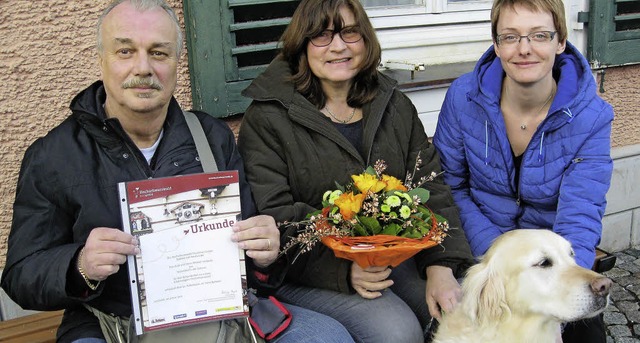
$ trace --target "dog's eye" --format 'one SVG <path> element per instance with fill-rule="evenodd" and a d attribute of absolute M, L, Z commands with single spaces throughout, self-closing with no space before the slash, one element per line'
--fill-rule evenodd
<path fill-rule="evenodd" d="M 537 267 L 546 268 L 548 268 L 553 266 L 553 264 L 552 260 L 548 258 L 545 258 L 536 264 Z"/>

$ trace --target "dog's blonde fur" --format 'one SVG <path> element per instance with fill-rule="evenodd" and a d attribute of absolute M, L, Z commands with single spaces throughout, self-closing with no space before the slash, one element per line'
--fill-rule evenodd
<path fill-rule="evenodd" d="M 514 230 L 500 236 L 477 265 L 471 267 L 462 285 L 464 299 L 451 313 L 445 313 L 434 338 L 434 343 L 527 343 L 551 343 L 556 341 L 562 323 L 595 316 L 606 308 L 611 280 L 597 273 L 579 266 L 575 262 L 570 243 L 551 230 Z"/>

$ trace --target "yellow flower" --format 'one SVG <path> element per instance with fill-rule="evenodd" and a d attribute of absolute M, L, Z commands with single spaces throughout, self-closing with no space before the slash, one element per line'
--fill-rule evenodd
<path fill-rule="evenodd" d="M 396 178 L 392 176 L 386 175 L 382 175 L 382 181 L 386 183 L 385 191 L 390 191 L 394 190 L 407 191 L 407 188 L 403 185 L 401 181 Z"/>
<path fill-rule="evenodd" d="M 344 193 L 339 197 L 335 200 L 334 204 L 339 207 L 342 217 L 346 220 L 350 220 L 360 211 L 363 201 L 365 197 L 365 194 L 359 194 L 355 195 L 351 193 Z"/>
<path fill-rule="evenodd" d="M 382 190 L 386 187 L 386 183 L 378 179 L 375 175 L 367 174 L 362 174 L 358 175 L 351 175 L 355 185 L 361 193 L 365 194 L 370 191 L 376 193 Z"/>

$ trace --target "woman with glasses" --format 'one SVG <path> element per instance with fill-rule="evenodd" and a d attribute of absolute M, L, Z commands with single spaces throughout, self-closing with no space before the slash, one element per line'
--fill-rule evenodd
<path fill-rule="evenodd" d="M 522 228 L 553 230 L 571 242 L 577 263 L 586 268 L 593 268 L 595 248 L 600 242 L 603 216 L 612 170 L 610 154 L 610 137 L 613 108 L 597 95 L 595 81 L 587 61 L 574 46 L 568 42 L 564 6 L 561 0 L 495 0 L 491 12 L 493 45 L 481 58 L 473 71 L 457 79 L 449 89 L 440 113 L 434 141 L 442 160 L 446 181 L 451 187 L 461 214 L 462 225 L 475 256 L 484 254 L 493 240 L 506 231 Z M 567 325 L 563 335 L 566 342 L 605 342 L 604 325 L 600 317 L 593 320 Z"/>
<path fill-rule="evenodd" d="M 242 94 L 254 100 L 245 113 L 239 136 L 239 146 L 259 212 L 272 214 L 279 221 L 302 221 L 308 213 L 320 208 L 324 192 L 335 187 L 335 183 L 346 184 L 352 174 L 357 174 L 382 159 L 389 165 L 385 173 L 404 180 L 407 170 L 413 170 L 418 153 L 422 162 L 414 180 L 441 169 L 435 149 L 429 142 L 413 105 L 397 88 L 396 82 L 378 72 L 381 50 L 373 28 L 359 0 L 302 0 L 281 40 L 282 52 Z M 473 260 L 462 229 L 452 229 L 442 245 L 424 251 L 392 270 L 386 266 L 364 269 L 345 259 L 336 258 L 329 248 L 319 244 L 293 261 L 296 251 L 292 251 L 285 280 L 276 292 L 277 297 L 287 302 L 329 315 L 343 324 L 357 342 L 422 342 L 432 316 L 438 316 L 441 310 L 450 310 L 460 296 L 460 288 L 456 280 Z M 425 186 L 432 192 L 428 204 L 431 209 L 447 218 L 452 228 L 461 227 L 449 188 L 440 177 Z M 283 229 L 283 243 L 296 232 Z"/>

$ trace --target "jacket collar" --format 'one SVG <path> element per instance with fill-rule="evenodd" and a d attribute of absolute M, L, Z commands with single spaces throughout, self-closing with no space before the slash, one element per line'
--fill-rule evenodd
<path fill-rule="evenodd" d="M 106 93 L 102 81 L 96 81 L 73 98 L 70 106 L 74 119 L 82 126 L 84 130 L 94 138 L 99 144 L 104 146 L 108 149 L 115 149 L 120 146 L 123 140 L 132 147 L 136 147 L 124 131 L 117 118 L 107 118 L 103 105 L 106 99 Z M 166 119 L 163 127 L 164 131 L 163 140 L 171 139 L 174 130 L 172 128 L 184 121 L 181 114 L 182 110 L 173 96 L 170 101 Z M 115 132 L 115 135 L 108 132 Z"/>
<path fill-rule="evenodd" d="M 250 86 L 243 90 L 242 95 L 257 101 L 276 101 L 286 108 L 290 120 L 326 136 L 348 151 L 355 157 L 362 160 L 362 156 L 333 125 L 327 125 L 331 121 L 325 116 L 308 100 L 301 94 L 295 90 L 291 77 L 291 71 L 287 62 L 278 56 L 267 68 L 264 72 L 253 81 Z M 363 147 L 367 160 L 370 155 L 375 135 L 386 111 L 387 106 L 397 86 L 397 81 L 379 73 L 378 78 L 378 93 L 372 102 L 363 106 Z M 368 161 L 361 161 L 367 164 Z"/>
<path fill-rule="evenodd" d="M 276 57 L 270 64 L 265 71 L 255 78 L 249 86 L 243 90 L 241 94 L 254 100 L 262 101 L 275 100 L 279 101 L 284 106 L 289 108 L 294 99 L 296 93 L 291 79 L 291 71 L 287 62 L 280 57 Z"/>
<path fill-rule="evenodd" d="M 571 43 L 567 41 L 565 51 L 556 57 L 553 69 L 553 75 L 558 84 L 557 91 L 549 111 L 548 129 L 553 129 L 572 121 L 574 117 L 582 111 L 596 95 L 596 85 L 587 60 L 582 55 Z M 499 109 L 499 102 L 504 72 L 500 60 L 495 53 L 493 45 L 482 56 L 473 71 L 474 78 L 479 86 L 468 93 L 469 97 L 486 104 L 493 108 Z M 495 115 L 499 114 L 498 110 Z"/>

